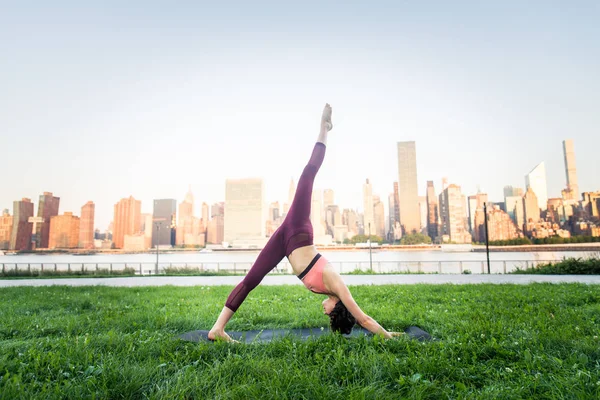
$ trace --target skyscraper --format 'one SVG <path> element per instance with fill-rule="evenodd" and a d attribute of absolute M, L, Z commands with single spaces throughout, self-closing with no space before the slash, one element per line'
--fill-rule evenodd
<path fill-rule="evenodd" d="M 208 223 L 209 219 L 209 207 L 207 203 L 203 202 L 202 205 L 202 220 L 205 225 Z"/>
<path fill-rule="evenodd" d="M 526 224 L 530 222 L 535 223 L 540 220 L 540 212 L 539 201 L 532 187 L 529 187 L 526 192 L 523 198 L 524 206 L 525 222 Z"/>
<path fill-rule="evenodd" d="M 128 198 L 124 198 L 114 205 L 113 238 L 114 247 L 120 249 L 124 248 L 124 241 L 125 235 L 133 235 L 139 233 L 141 224 L 141 201 L 136 200 L 131 196 Z"/>
<path fill-rule="evenodd" d="M 265 235 L 264 214 L 264 187 L 262 179 L 252 178 L 247 179 L 226 179 L 226 193 L 224 213 L 224 240 L 230 243 L 237 241 L 249 241 L 263 242 Z"/>
<path fill-rule="evenodd" d="M 283 208 L 283 216 L 285 217 L 286 213 L 287 214 L 295 196 L 296 186 L 293 179 L 291 179 L 290 182 L 288 190 L 288 197 L 287 202 L 284 203 Z"/>
<path fill-rule="evenodd" d="M 10 250 L 16 250 L 18 251 L 31 249 L 32 230 L 33 224 L 29 220 L 34 214 L 34 206 L 29 198 L 24 198 L 20 201 L 13 201 L 13 225 L 11 233 L 10 246 L 9 245 Z"/>
<path fill-rule="evenodd" d="M 63 215 L 51 217 L 50 221 L 49 238 L 48 248 L 52 249 L 61 248 L 66 249 L 77 248 L 79 243 L 80 229 L 80 218 L 72 214 L 72 212 L 65 212 Z"/>
<path fill-rule="evenodd" d="M 489 241 L 501 241 L 515 239 L 519 236 L 518 230 L 514 222 L 507 213 L 501 210 L 498 206 L 494 205 L 488 212 L 488 225 Z M 477 209 L 474 220 L 477 226 L 474 227 L 474 231 L 478 234 L 474 239 L 482 243 L 485 242 L 484 213 L 483 209 Z"/>
<path fill-rule="evenodd" d="M 176 215 L 177 203 L 175 199 L 155 199 L 153 205 L 153 223 L 152 246 L 174 246 L 176 243 Z"/>
<path fill-rule="evenodd" d="M 394 182 L 393 185 L 394 205 L 393 211 L 393 215 L 394 223 L 400 221 L 399 200 L 399 187 L 398 182 Z M 390 209 L 390 214 L 392 214 L 392 212 Z"/>
<path fill-rule="evenodd" d="M 522 188 L 516 188 L 512 186 L 505 186 L 503 190 L 504 194 L 504 198 L 508 197 L 521 196 L 521 198 L 524 194 L 524 192 Z"/>
<path fill-rule="evenodd" d="M 374 217 L 373 198 L 372 191 L 372 187 L 368 179 L 366 179 L 366 183 L 363 186 L 363 203 L 364 217 L 363 224 L 364 234 L 369 235 L 369 228 L 371 233 L 370 234 L 375 235 L 376 227 Z"/>
<path fill-rule="evenodd" d="M 331 189 L 325 189 L 323 193 L 323 205 L 325 209 L 330 206 L 335 204 L 334 195 L 334 191 Z"/>
<path fill-rule="evenodd" d="M 182 246 L 186 245 L 185 240 L 186 235 L 191 235 L 193 228 L 193 214 L 194 198 L 190 188 L 187 193 L 183 202 L 179 206 L 178 219 L 177 223 L 176 236 L 176 246 Z"/>
<path fill-rule="evenodd" d="M 375 226 L 371 226 L 372 233 L 384 239 L 385 239 L 385 217 L 384 204 L 380 200 L 380 196 L 373 196 L 373 215 Z M 372 229 L 375 227 L 375 230 Z"/>
<path fill-rule="evenodd" d="M 88 201 L 81 209 L 81 216 L 79 224 L 79 240 L 78 247 L 85 249 L 94 249 L 94 227 L 95 209 L 95 205 L 92 201 Z"/>
<path fill-rule="evenodd" d="M 310 219 L 313 229 L 313 233 L 315 238 L 325 236 L 325 228 L 324 224 L 323 211 L 321 199 L 321 192 L 315 189 L 312 193 Z"/>
<path fill-rule="evenodd" d="M 45 192 L 39 197 L 38 214 L 38 222 L 36 223 L 35 242 L 36 248 L 48 248 L 49 242 L 50 221 L 53 216 L 57 216 L 59 211 L 60 197 L 53 197 L 53 193 L 49 192 Z"/>
<path fill-rule="evenodd" d="M 416 157 L 416 146 L 413 140 L 408 142 L 398 142 L 398 149 L 399 190 L 399 200 L 400 222 L 403 228 L 406 233 L 420 232 L 420 211 L 418 197 L 417 170 Z"/>
<path fill-rule="evenodd" d="M 428 218 L 428 209 L 426 196 L 419 196 L 418 199 L 419 199 L 420 221 L 420 228 L 419 232 L 421 232 L 426 231 L 426 230 L 428 223 L 427 216 Z"/>
<path fill-rule="evenodd" d="M 224 202 L 219 202 L 221 203 L 216 203 L 211 206 L 211 219 L 207 225 L 207 243 L 216 244 L 221 244 L 224 240 Z"/>
<path fill-rule="evenodd" d="M 348 209 L 344 209 L 342 213 L 342 224 L 348 226 L 348 233 L 349 239 L 359 234 L 359 228 L 358 224 L 359 218 L 357 214 L 354 210 Z"/>
<path fill-rule="evenodd" d="M 507 213 L 519 229 L 522 230 L 525 222 L 524 205 L 522 196 L 509 196 L 505 198 L 505 202 Z"/>
<path fill-rule="evenodd" d="M 9 214 L 9 210 L 5 209 L 0 217 L 0 250 L 8 250 L 10 246 L 11 235 L 13 222 L 13 217 Z"/>
<path fill-rule="evenodd" d="M 469 229 L 474 235 L 475 231 L 475 214 L 478 208 L 483 212 L 484 203 L 488 203 L 488 195 L 484 193 L 478 193 L 475 195 L 468 197 L 469 219 Z"/>
<path fill-rule="evenodd" d="M 438 238 L 439 234 L 439 211 L 437 198 L 435 193 L 434 182 L 432 181 L 427 181 L 427 191 L 426 195 L 427 207 L 427 232 L 429 237 L 434 241 Z"/>
<path fill-rule="evenodd" d="M 526 186 L 528 190 L 530 187 L 535 194 L 537 198 L 538 204 L 539 209 L 546 211 L 548 198 L 547 191 L 547 186 L 545 164 L 542 162 L 536 166 L 530 173 L 526 175 Z"/>
<path fill-rule="evenodd" d="M 445 205 L 441 210 L 442 230 L 442 235 L 447 235 L 450 242 L 461 244 L 471 242 L 471 236 L 468 232 L 466 222 L 465 197 L 462 195 L 460 186 L 451 184 L 440 194 L 440 204 Z"/>
<path fill-rule="evenodd" d="M 579 191 L 576 168 L 575 155 L 573 140 L 568 139 L 568 140 L 563 141 L 563 148 L 565 168 L 566 179 L 567 185 L 565 193 L 566 193 L 565 200 L 578 200 L 579 196 Z"/>

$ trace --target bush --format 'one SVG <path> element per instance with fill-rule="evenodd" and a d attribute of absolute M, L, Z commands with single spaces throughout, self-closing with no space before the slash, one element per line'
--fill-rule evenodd
<path fill-rule="evenodd" d="M 600 258 L 591 258 L 587 259 L 575 258 L 567 258 L 559 262 L 542 264 L 526 269 L 522 269 L 518 268 L 512 273 L 517 274 L 543 274 L 566 275 L 596 275 L 600 274 Z"/>

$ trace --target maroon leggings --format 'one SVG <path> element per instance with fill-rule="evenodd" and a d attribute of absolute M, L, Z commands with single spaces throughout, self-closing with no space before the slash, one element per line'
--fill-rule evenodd
<path fill-rule="evenodd" d="M 262 280 L 284 257 L 288 256 L 297 248 L 313 244 L 313 231 L 310 219 L 313 183 L 316 175 L 324 159 L 326 146 L 320 142 L 316 142 L 311 157 L 299 180 L 295 196 L 288 213 L 281 226 L 276 230 L 260 253 L 245 277 L 230 294 L 225 304 L 227 308 L 235 312 L 246 298 L 250 291 L 254 289 Z"/>

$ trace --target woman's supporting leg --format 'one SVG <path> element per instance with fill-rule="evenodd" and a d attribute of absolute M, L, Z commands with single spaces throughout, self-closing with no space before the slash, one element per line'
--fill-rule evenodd
<path fill-rule="evenodd" d="M 284 251 L 283 236 L 282 232 L 279 228 L 271 237 L 259 255 L 244 279 L 239 283 L 229 296 L 219 317 L 211 329 L 208 336 L 210 340 L 219 337 L 229 340 L 232 340 L 224 331 L 226 325 L 250 292 L 254 289 L 271 270 L 275 268 L 285 255 Z"/>

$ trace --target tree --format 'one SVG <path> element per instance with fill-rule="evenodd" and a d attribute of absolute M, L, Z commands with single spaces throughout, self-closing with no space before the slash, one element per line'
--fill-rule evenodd
<path fill-rule="evenodd" d="M 428 236 L 421 233 L 414 233 L 405 236 L 401 239 L 400 244 L 405 245 L 431 244 L 432 242 L 431 238 Z"/>

